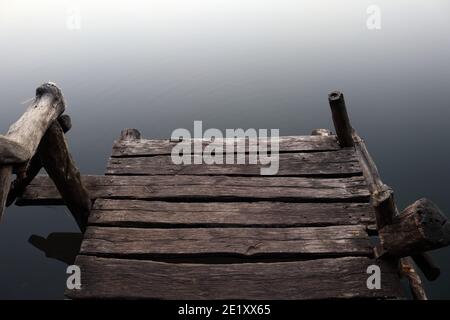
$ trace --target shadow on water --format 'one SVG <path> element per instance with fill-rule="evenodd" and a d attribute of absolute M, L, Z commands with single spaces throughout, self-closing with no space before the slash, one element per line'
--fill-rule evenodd
<path fill-rule="evenodd" d="M 80 249 L 81 243 L 83 238 L 81 233 L 61 232 L 54 232 L 56 233 L 51 233 L 45 238 L 41 236 L 37 235 L 31 235 L 28 241 L 31 244 L 36 248 L 45 253 L 46 257 L 58 260 L 69 265 L 73 265 L 76 257 Z"/>

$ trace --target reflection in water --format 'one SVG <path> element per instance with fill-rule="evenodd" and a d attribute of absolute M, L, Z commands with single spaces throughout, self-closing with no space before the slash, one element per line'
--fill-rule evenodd
<path fill-rule="evenodd" d="M 59 232 L 51 233 L 45 238 L 38 235 L 31 235 L 28 241 L 35 247 L 45 253 L 46 257 L 55 259 L 65 263 L 68 265 L 73 265 L 75 261 L 76 256 L 79 252 L 83 236 L 81 233 Z"/>

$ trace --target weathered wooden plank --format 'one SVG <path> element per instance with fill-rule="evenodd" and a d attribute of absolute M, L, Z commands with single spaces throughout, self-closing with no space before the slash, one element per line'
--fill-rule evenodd
<path fill-rule="evenodd" d="M 191 164 L 183 165 L 174 164 L 170 156 L 137 157 L 123 158 L 110 158 L 107 168 L 106 174 L 111 175 L 204 175 L 226 175 L 257 176 L 261 175 L 261 168 L 266 167 L 270 165 L 250 164 L 249 156 L 244 154 L 237 154 L 235 159 L 234 164 L 225 164 L 225 156 L 222 157 L 224 164 L 194 164 L 194 158 L 201 158 L 201 155 L 193 155 L 191 158 Z M 345 149 L 339 151 L 325 152 L 303 153 L 288 153 L 279 155 L 278 164 L 279 169 L 276 175 L 283 176 L 342 176 L 361 175 L 362 173 L 359 163 L 353 150 Z"/>
<path fill-rule="evenodd" d="M 75 299 L 97 298 L 162 299 L 271 299 L 300 299 L 397 298 L 401 297 L 399 282 L 395 266 L 387 262 L 381 262 L 363 257 L 347 257 L 336 259 L 323 259 L 293 262 L 228 264 L 177 264 L 149 261 L 101 258 L 79 255 L 75 263 L 81 268 L 82 278 L 82 290 L 66 290 L 66 296 Z M 381 290 L 369 290 L 366 285 L 367 277 L 366 268 L 373 263 L 381 267 Z"/>
<path fill-rule="evenodd" d="M 206 200 L 210 201 L 214 199 L 231 200 L 235 199 L 274 200 L 296 202 L 313 202 L 317 201 L 332 202 L 363 202 L 368 201 L 369 194 L 363 177 L 334 178 L 330 179 L 290 177 L 239 177 L 217 176 L 181 176 L 84 176 L 83 183 L 87 188 L 92 199 L 101 198 L 142 199 L 172 199 Z M 46 176 L 40 176 L 35 179 L 26 189 L 18 203 L 23 205 L 30 204 L 57 204 L 60 198 L 51 181 Z"/>
<path fill-rule="evenodd" d="M 142 156 L 165 155 L 170 155 L 174 146 L 180 143 L 179 141 L 172 141 L 168 139 L 142 139 L 130 141 L 122 140 L 115 141 L 113 148 L 112 157 Z M 279 138 L 279 152 L 297 152 L 320 151 L 331 151 L 340 149 L 335 136 L 284 136 Z M 258 140 L 241 138 L 231 139 L 227 138 L 215 140 L 211 143 L 211 141 L 201 139 L 203 148 L 211 144 L 215 146 L 234 146 L 245 141 L 247 147 L 243 152 L 247 152 L 260 142 L 267 143 L 270 149 L 270 136 L 269 138 Z M 185 146 L 191 146 L 196 139 L 189 139 L 182 142 Z M 235 151 L 240 152 L 237 148 L 234 148 Z M 194 147 L 191 151 L 194 152 Z"/>
<path fill-rule="evenodd" d="M 89 224 L 129 227 L 137 226 L 204 227 L 253 227 L 257 226 L 272 227 L 324 226 L 341 225 L 352 225 L 359 224 L 370 225 L 375 223 L 373 210 L 369 203 L 297 203 L 275 202 L 210 202 L 206 203 L 192 202 L 169 202 L 153 201 L 97 199 L 89 219 Z"/>
<path fill-rule="evenodd" d="M 170 229 L 101 227 L 91 226 L 86 230 L 85 237 L 80 250 L 80 254 L 111 256 L 119 257 L 136 256 L 150 257 L 154 256 L 203 255 L 226 256 L 241 256 L 248 257 L 266 255 L 273 257 L 280 256 L 332 256 L 355 255 L 371 256 L 373 252 L 365 227 L 361 225 L 348 226 L 315 227 L 301 228 L 182 228 Z"/>

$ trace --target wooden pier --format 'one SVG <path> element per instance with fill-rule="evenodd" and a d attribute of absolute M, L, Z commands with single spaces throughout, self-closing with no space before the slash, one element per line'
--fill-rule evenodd
<path fill-rule="evenodd" d="M 400 287 L 400 278 L 407 277 L 414 299 L 427 299 L 413 261 L 430 280 L 438 277 L 439 271 L 426 252 L 450 244 L 450 224 L 435 205 L 423 198 L 399 213 L 396 208 L 392 190 L 383 183 L 363 141 L 351 127 L 342 93 L 332 92 L 328 97 L 337 135 L 323 129 L 314 130 L 312 135 L 279 137 L 279 170 L 276 176 L 260 176 L 261 164 L 208 165 L 204 164 L 176 165 L 171 160 L 172 148 L 179 142 L 162 139 L 142 139 L 137 129 L 125 129 L 114 143 L 104 176 L 80 176 L 69 153 L 64 134 L 71 126 L 69 117 L 63 114 L 63 99 L 60 90 L 50 83 L 38 88 L 35 104 L 54 112 L 36 125 L 32 147 L 23 149 L 21 139 L 11 139 L 21 128 L 19 120 L 7 134 L 0 138 L 0 180 L 3 186 L 0 195 L 0 204 L 35 205 L 67 204 L 84 235 L 80 251 L 75 262 L 81 269 L 82 290 L 66 290 L 67 297 L 73 299 L 328 299 L 370 298 L 377 299 L 400 299 L 406 296 Z M 366 282 L 371 274 L 366 271 L 371 264 L 381 267 L 381 289 L 369 289 Z M 212 141 L 202 140 L 203 146 L 212 143 L 228 144 L 236 141 L 225 139 Z M 49 176 L 36 176 L 43 166 Z M 10 184 L 12 171 L 18 178 Z M 26 130 L 35 128 L 31 121 Z M 240 154 L 235 156 L 248 157 L 247 153 Z M 202 156 L 193 151 L 192 157 Z"/>

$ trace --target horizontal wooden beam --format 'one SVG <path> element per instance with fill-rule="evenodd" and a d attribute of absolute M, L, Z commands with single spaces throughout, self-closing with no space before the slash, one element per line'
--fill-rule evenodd
<path fill-rule="evenodd" d="M 297 228 L 181 228 L 169 229 L 147 228 L 124 228 L 91 226 L 87 228 L 80 252 L 82 254 L 104 256 L 129 257 L 144 257 L 207 256 L 265 257 L 269 256 L 273 258 L 286 256 L 305 257 L 329 257 L 353 255 L 358 256 L 370 256 L 374 253 L 364 225 L 348 226 L 313 227 Z"/>
<path fill-rule="evenodd" d="M 256 202 L 173 202 L 132 200 L 97 199 L 89 218 L 89 225 L 128 227 L 170 227 L 174 228 L 181 227 L 297 227 L 301 226 L 310 227 L 314 226 L 353 225 L 357 224 L 367 226 L 374 223 L 375 219 L 372 207 L 367 203 L 297 203 L 262 201 Z"/>
<path fill-rule="evenodd" d="M 192 147 L 195 141 L 199 141 L 202 145 L 202 151 L 206 146 L 215 147 L 222 147 L 225 151 L 227 146 L 234 146 L 235 152 L 244 153 L 248 153 L 250 149 L 262 141 L 270 148 L 270 138 L 251 139 L 239 138 L 234 139 L 226 138 L 212 141 L 200 139 L 201 140 L 190 139 L 181 141 L 175 141 L 167 139 L 122 139 L 122 137 L 114 143 L 112 154 L 113 157 L 147 156 L 164 155 L 171 155 L 174 146 L 180 143 L 186 147 L 185 150 L 191 149 L 193 154 L 199 152 Z M 340 150 L 340 147 L 335 136 L 281 136 L 278 140 L 280 153 L 289 152 L 314 152 Z M 246 149 L 242 151 L 236 149 L 237 143 L 241 144 L 245 143 Z"/>
<path fill-rule="evenodd" d="M 273 159 L 269 165 L 262 164 L 255 156 L 254 162 L 250 164 L 249 155 L 241 154 L 236 154 L 232 164 L 226 164 L 226 155 L 215 155 L 215 159 L 221 159 L 224 164 L 193 164 L 199 162 L 203 162 L 202 155 L 190 155 L 191 164 L 174 164 L 169 155 L 158 155 L 151 157 L 139 157 L 117 158 L 113 157 L 109 159 L 107 167 L 106 174 L 111 175 L 222 175 L 245 176 L 260 176 L 262 168 L 275 165 L 279 168 L 275 175 L 280 176 L 307 176 L 340 177 L 362 175 L 361 168 L 353 150 L 343 149 L 335 151 L 330 151 L 306 153 L 283 153 Z"/>
<path fill-rule="evenodd" d="M 290 202 L 363 202 L 369 201 L 369 194 L 363 177 L 333 178 L 328 179 L 314 178 L 284 177 L 238 177 L 216 176 L 186 176 L 180 175 L 175 179 L 171 176 L 83 176 L 83 182 L 89 192 L 91 199 L 104 198 L 129 199 L 150 199 L 155 200 L 168 199 L 182 201 L 206 201 L 223 200 L 228 201 L 263 200 Z M 59 194 L 51 180 L 44 176 L 38 176 L 27 188 L 21 198 L 16 203 L 20 205 L 47 204 L 56 204 L 61 202 Z"/>

